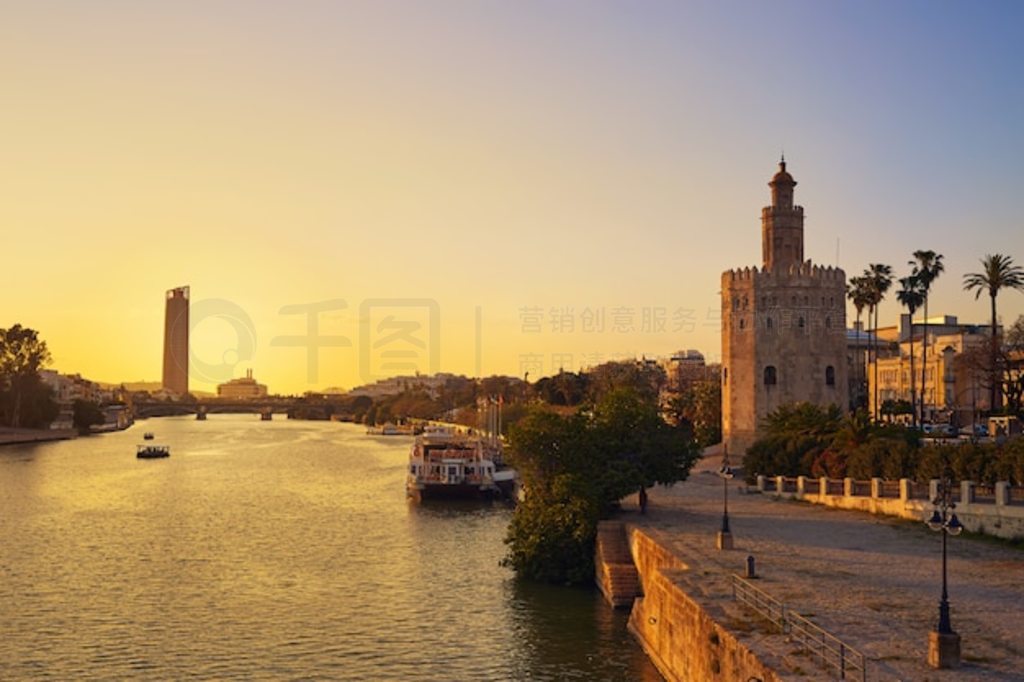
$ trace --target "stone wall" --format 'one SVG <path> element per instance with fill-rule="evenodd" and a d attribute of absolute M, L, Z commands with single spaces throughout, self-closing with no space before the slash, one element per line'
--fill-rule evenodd
<path fill-rule="evenodd" d="M 629 622 L 630 631 L 637 637 L 645 651 L 665 678 L 671 682 L 749 681 L 775 682 L 782 679 L 722 625 L 723 614 L 692 597 L 684 587 L 688 572 L 686 565 L 637 528 L 629 527 L 628 532 L 632 554 L 641 578 L 644 596 L 635 600 Z"/>

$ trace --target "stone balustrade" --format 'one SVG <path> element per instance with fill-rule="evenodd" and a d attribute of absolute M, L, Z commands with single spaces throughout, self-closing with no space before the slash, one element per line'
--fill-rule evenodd
<path fill-rule="evenodd" d="M 937 497 L 939 480 L 929 481 L 927 498 L 922 486 L 909 479 L 891 481 L 878 478 L 862 481 L 849 478 L 839 479 L 781 476 L 769 477 L 758 475 L 756 490 L 779 498 L 795 499 L 830 506 L 923 521 L 931 515 L 933 508 L 931 501 Z M 1024 492 L 1003 480 L 994 484 L 981 484 L 971 481 L 961 481 L 954 492 L 957 516 L 968 531 L 1014 540 L 1024 538 Z"/>

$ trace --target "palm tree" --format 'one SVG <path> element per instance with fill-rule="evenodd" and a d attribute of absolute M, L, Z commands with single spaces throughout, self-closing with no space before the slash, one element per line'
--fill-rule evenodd
<path fill-rule="evenodd" d="M 857 345 L 859 349 L 861 326 L 861 317 L 863 310 L 871 304 L 871 293 L 869 289 L 870 284 L 865 276 L 855 277 L 850 278 L 847 288 L 847 297 L 853 304 L 856 310 Z M 866 397 L 865 382 L 865 371 L 864 362 L 860 361 L 857 375 L 857 397 L 858 403 Z M 859 404 L 854 406 L 855 410 L 862 406 Z"/>
<path fill-rule="evenodd" d="M 1024 292 L 1024 268 L 1014 265 L 1011 257 L 998 254 L 985 256 L 981 261 L 984 269 L 979 273 L 969 273 L 964 275 L 963 287 L 967 291 L 975 290 L 976 300 L 984 290 L 989 294 L 991 305 L 991 346 L 990 369 L 991 395 L 990 410 L 996 409 L 999 395 L 999 383 L 996 379 L 996 368 L 998 353 L 997 328 L 997 314 L 996 299 L 1000 290 L 1004 288 L 1013 289 Z"/>
<path fill-rule="evenodd" d="M 873 418 L 877 421 L 879 415 L 878 410 L 878 374 L 877 357 L 878 353 L 877 342 L 877 333 L 880 303 L 891 286 L 893 279 L 891 266 L 875 263 L 870 265 L 864 272 L 869 299 L 869 319 L 874 314 L 874 332 L 869 340 L 870 344 L 874 347 L 874 362 L 873 381 L 874 385 Z M 869 348 L 869 363 L 871 353 Z"/>
<path fill-rule="evenodd" d="M 912 253 L 914 260 L 909 261 L 909 265 L 913 266 L 912 275 L 918 278 L 924 298 L 923 304 L 924 318 L 922 348 L 921 387 L 921 411 L 923 419 L 926 391 L 926 387 L 928 336 L 928 298 L 931 284 L 944 271 L 943 256 L 930 250 L 919 250 Z M 939 386 L 936 382 L 936 391 Z M 911 318 L 911 331 L 913 322 Z"/>
<path fill-rule="evenodd" d="M 898 301 L 907 308 L 910 316 L 910 382 L 912 426 L 917 428 L 917 417 L 914 362 L 914 349 L 913 316 L 917 309 L 921 307 L 924 300 L 923 287 L 915 274 L 898 280 L 902 288 L 896 292 Z"/>

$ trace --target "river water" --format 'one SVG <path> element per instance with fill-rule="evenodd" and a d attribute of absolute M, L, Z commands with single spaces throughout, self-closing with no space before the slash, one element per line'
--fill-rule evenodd
<path fill-rule="evenodd" d="M 105 679 L 514 680 L 661 680 L 625 629 L 625 616 L 606 607 L 596 592 L 522 584 L 499 564 L 510 511 L 502 506 L 418 506 L 405 500 L 403 484 L 410 438 L 372 438 L 353 425 L 320 422 L 260 421 L 253 415 L 212 415 L 205 423 L 187 418 L 151 419 L 123 432 L 56 443 L 0 447 L 0 679 Z M 133 453 L 145 429 L 173 450 L 169 460 L 137 460 Z"/>

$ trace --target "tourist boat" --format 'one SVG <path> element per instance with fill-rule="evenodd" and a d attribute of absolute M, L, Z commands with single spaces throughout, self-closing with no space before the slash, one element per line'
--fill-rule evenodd
<path fill-rule="evenodd" d="M 170 456 L 170 447 L 166 445 L 139 445 L 137 448 L 137 458 L 144 459 L 148 459 L 165 458 Z"/>
<path fill-rule="evenodd" d="M 456 432 L 453 427 L 431 426 L 425 428 L 413 443 L 410 453 L 406 489 L 409 496 L 419 501 L 434 499 L 504 499 L 515 500 L 517 476 L 514 470 L 502 467 L 499 443 Z"/>
<path fill-rule="evenodd" d="M 143 436 L 144 440 L 152 440 L 155 438 L 154 433 L 150 432 L 145 432 Z"/>

